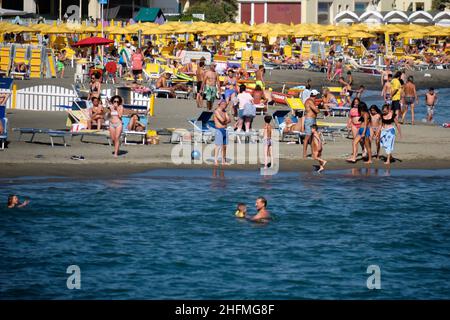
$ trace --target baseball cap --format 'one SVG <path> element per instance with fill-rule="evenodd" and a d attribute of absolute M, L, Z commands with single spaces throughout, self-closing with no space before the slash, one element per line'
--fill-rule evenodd
<path fill-rule="evenodd" d="M 312 96 L 316 96 L 320 94 L 317 90 L 313 89 L 312 91 L 311 89 L 310 95 Z"/>

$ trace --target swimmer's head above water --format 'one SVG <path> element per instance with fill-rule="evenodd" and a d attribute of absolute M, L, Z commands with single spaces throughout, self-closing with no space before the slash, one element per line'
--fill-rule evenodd
<path fill-rule="evenodd" d="M 247 205 L 243 203 L 238 203 L 236 213 L 235 211 L 235 216 L 239 218 L 244 218 L 246 217 L 247 209 Z"/>

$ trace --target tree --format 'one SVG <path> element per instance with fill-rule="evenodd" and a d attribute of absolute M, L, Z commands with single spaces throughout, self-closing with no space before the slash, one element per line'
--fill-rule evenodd
<path fill-rule="evenodd" d="M 205 20 L 209 22 L 215 22 L 213 23 L 223 22 L 234 21 L 238 7 L 237 0 L 199 0 L 189 7 L 189 8 L 185 14 L 187 15 L 198 14 L 205 14 Z"/>
<path fill-rule="evenodd" d="M 450 5 L 450 1 L 448 0 L 433 0 L 432 3 L 432 9 L 435 10 L 444 11 L 446 7 Z"/>

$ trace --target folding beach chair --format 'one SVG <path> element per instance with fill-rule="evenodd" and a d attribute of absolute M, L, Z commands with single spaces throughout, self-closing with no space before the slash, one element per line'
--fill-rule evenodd
<path fill-rule="evenodd" d="M 201 142 L 207 143 L 212 141 L 212 139 L 215 134 L 215 130 L 214 132 L 215 126 L 214 121 L 210 120 L 213 115 L 213 112 L 207 111 L 203 111 L 199 116 L 197 119 L 191 119 L 187 121 L 193 126 L 194 130 L 194 135 L 196 134 L 200 134 L 201 136 Z"/>
<path fill-rule="evenodd" d="M 302 143 L 302 138 L 306 135 L 302 132 L 296 131 L 295 132 L 285 133 L 283 131 L 284 126 L 285 118 L 290 112 L 289 110 L 278 110 L 274 112 L 272 116 L 276 125 L 276 130 L 278 130 L 280 137 L 280 141 L 286 141 L 286 138 L 290 137 L 295 139 L 297 143 Z M 293 116 L 291 116 L 292 121 L 295 123 L 298 121 L 297 117 Z"/>
<path fill-rule="evenodd" d="M 140 143 L 145 144 L 145 140 L 147 131 L 148 120 L 146 115 L 139 115 L 138 113 L 139 121 L 139 122 L 145 125 L 144 130 L 142 131 L 138 131 L 128 130 L 128 126 L 130 121 L 130 117 L 128 116 L 123 116 L 122 118 L 123 130 L 122 136 L 123 134 L 124 140 L 124 144 L 130 144 L 128 141 L 128 137 L 131 136 L 138 136 L 140 139 Z"/>
<path fill-rule="evenodd" d="M 303 116 L 305 109 L 305 107 L 301 99 L 302 98 L 286 98 L 287 105 L 291 108 L 293 114 L 297 113 L 295 112 L 300 112 Z"/>

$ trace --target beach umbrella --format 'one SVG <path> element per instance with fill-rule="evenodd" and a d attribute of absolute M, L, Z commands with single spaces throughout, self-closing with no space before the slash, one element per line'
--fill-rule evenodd
<path fill-rule="evenodd" d="M 33 29 L 29 27 L 21 25 L 13 25 L 10 29 L 9 27 L 9 32 L 20 33 L 27 33 L 38 32 Z"/>
<path fill-rule="evenodd" d="M 426 34 L 426 36 L 435 37 L 441 37 L 450 36 L 450 30 L 443 29 L 439 29 L 434 31 L 433 31 Z"/>
<path fill-rule="evenodd" d="M 377 37 L 377 36 L 370 33 L 359 31 L 357 32 L 351 33 L 346 37 L 351 38 L 364 39 L 369 38 L 373 38 Z"/>
<path fill-rule="evenodd" d="M 335 38 L 344 37 L 345 35 L 344 33 L 337 31 L 327 31 L 329 32 L 325 32 L 320 36 L 323 38 Z"/>
<path fill-rule="evenodd" d="M 422 39 L 424 36 L 425 35 L 421 33 L 416 31 L 409 31 L 411 32 L 406 32 L 399 35 L 398 38 L 416 39 Z"/>
<path fill-rule="evenodd" d="M 73 45 L 73 46 L 80 47 L 85 47 L 101 45 L 108 45 L 114 43 L 114 41 L 106 38 L 96 37 L 90 37 L 79 41 L 74 44 Z"/>

